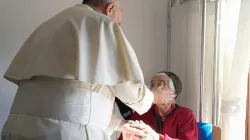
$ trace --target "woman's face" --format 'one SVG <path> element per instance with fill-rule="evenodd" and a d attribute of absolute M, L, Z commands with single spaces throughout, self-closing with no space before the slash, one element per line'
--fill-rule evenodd
<path fill-rule="evenodd" d="M 169 84 L 169 79 L 171 79 L 167 76 L 169 75 L 167 75 L 163 73 L 160 73 L 156 75 L 152 78 L 150 90 L 154 93 L 155 103 L 156 104 L 162 104 L 172 102 L 176 96 L 174 92 L 170 89 Z"/>

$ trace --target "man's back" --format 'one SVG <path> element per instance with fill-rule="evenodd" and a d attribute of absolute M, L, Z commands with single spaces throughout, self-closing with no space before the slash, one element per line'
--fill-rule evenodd
<path fill-rule="evenodd" d="M 46 42 L 51 40 L 49 38 L 53 37 L 58 31 L 63 32 L 64 32 L 64 34 L 68 34 L 67 30 L 68 32 L 69 30 L 72 34 L 76 34 L 83 29 L 87 29 L 92 27 L 90 26 L 99 26 L 103 23 L 101 22 L 105 22 L 108 24 L 112 23 L 114 25 L 114 21 L 108 17 L 102 14 L 95 11 L 90 7 L 86 5 L 80 4 L 73 7 L 71 7 L 62 11 L 43 23 L 36 29 L 31 37 L 35 35 L 39 35 L 34 37 L 39 38 L 44 38 Z M 85 22 L 87 22 L 92 23 L 90 24 L 86 24 L 85 26 Z M 66 28 L 64 28 L 65 26 L 70 28 L 70 30 Z M 60 36 L 56 36 L 56 38 L 60 38 Z M 92 24 L 96 24 L 94 25 L 90 25 Z M 63 34 L 59 34 L 62 35 L 64 35 Z"/>
<path fill-rule="evenodd" d="M 5 74 L 5 78 L 17 84 L 18 84 L 18 80 L 29 79 L 35 75 L 44 75 L 54 77 L 79 80 L 83 82 L 111 85 L 131 78 L 130 74 L 137 79 L 143 79 L 142 73 L 138 64 L 136 56 L 131 46 L 127 48 L 122 48 L 124 43 L 131 45 L 127 42 L 117 42 L 124 36 L 118 24 L 113 21 L 105 15 L 96 12 L 86 5 L 77 5 L 77 6 L 67 9 L 40 25 L 32 34 L 24 44 Z M 135 71 L 140 73 L 133 73 L 125 67 L 128 63 L 133 63 Z M 131 53 L 133 59 L 126 60 L 126 56 L 118 58 L 117 55 L 123 56 L 124 51 Z M 109 70 L 109 75 L 103 73 Z M 116 74 L 118 70 L 120 74 Z"/>

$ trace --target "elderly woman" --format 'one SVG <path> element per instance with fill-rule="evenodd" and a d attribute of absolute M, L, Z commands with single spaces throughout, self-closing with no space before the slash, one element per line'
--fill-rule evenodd
<path fill-rule="evenodd" d="M 171 72 L 167 72 L 163 71 L 156 74 L 153 78 L 151 82 L 151 91 L 153 91 L 155 99 L 154 104 L 148 112 L 142 115 L 134 113 L 131 119 L 137 121 L 131 121 L 130 127 L 131 126 L 142 130 L 148 135 L 144 138 L 124 133 L 119 139 L 120 140 L 124 139 L 125 140 L 132 140 L 143 139 L 150 140 L 198 140 L 198 131 L 196 119 L 193 113 L 190 109 L 179 106 L 175 103 L 175 100 L 180 93 L 182 88 L 182 83 L 178 76 Z"/>

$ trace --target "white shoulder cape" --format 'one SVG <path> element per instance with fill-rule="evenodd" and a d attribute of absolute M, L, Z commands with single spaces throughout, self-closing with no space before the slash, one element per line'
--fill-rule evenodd
<path fill-rule="evenodd" d="M 18 84 L 20 80 L 29 79 L 34 76 L 45 76 L 69 79 L 78 80 L 87 83 L 93 83 L 105 85 L 113 85 L 123 83 L 127 81 L 132 81 L 138 83 L 144 83 L 144 78 L 135 53 L 132 47 L 126 38 L 123 32 L 117 23 L 113 21 L 109 18 L 101 14 L 96 12 L 88 6 L 82 4 L 67 9 L 58 14 L 41 25 L 34 31 L 21 48 L 11 63 L 4 76 L 7 79 L 14 83 Z"/>

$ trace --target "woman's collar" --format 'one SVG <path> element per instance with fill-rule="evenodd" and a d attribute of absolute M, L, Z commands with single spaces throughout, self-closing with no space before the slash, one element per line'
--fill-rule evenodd
<path fill-rule="evenodd" d="M 176 104 L 172 104 L 170 109 L 164 113 L 163 112 L 163 116 L 165 116 L 169 114 L 173 111 L 176 106 Z M 155 104 L 153 108 L 155 112 L 159 115 L 161 114 L 159 111 L 158 106 L 157 108 L 157 104 L 156 106 Z"/>

